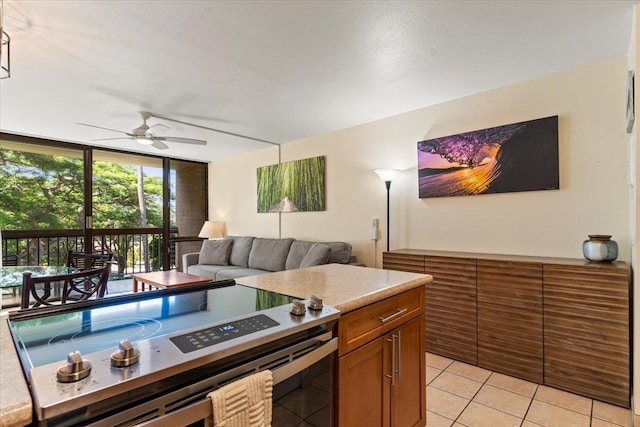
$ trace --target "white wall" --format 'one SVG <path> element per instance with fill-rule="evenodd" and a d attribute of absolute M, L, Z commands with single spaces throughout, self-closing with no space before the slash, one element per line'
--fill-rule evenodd
<path fill-rule="evenodd" d="M 326 186 L 327 210 L 322 212 L 275 214 L 256 214 L 256 167 L 278 163 L 278 147 L 271 148 L 213 164 L 210 175 L 210 217 L 225 222 L 228 234 L 254 235 L 268 237 L 280 236 L 319 241 L 343 240 L 351 242 L 358 259 L 368 266 L 381 266 L 381 251 L 386 247 L 386 189 L 373 170 L 379 168 L 393 168 L 405 170 L 391 186 L 391 249 L 408 247 L 415 248 L 582 258 L 581 244 L 588 234 L 611 234 L 621 247 L 619 259 L 629 261 L 630 253 L 628 166 L 629 144 L 625 129 L 625 97 L 627 58 L 619 57 L 545 77 L 485 92 L 359 126 L 282 145 L 280 154 L 282 162 L 322 155 L 326 156 Z M 559 115 L 560 190 L 424 199 L 418 199 L 416 141 L 543 117 Z M 382 239 L 376 243 L 370 240 L 369 227 L 373 217 L 380 218 Z"/>

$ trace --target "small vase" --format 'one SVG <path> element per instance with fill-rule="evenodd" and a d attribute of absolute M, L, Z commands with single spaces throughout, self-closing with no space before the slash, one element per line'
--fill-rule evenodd
<path fill-rule="evenodd" d="M 590 261 L 603 262 L 612 262 L 618 257 L 618 247 L 617 242 L 612 240 L 610 235 L 589 235 L 589 240 L 585 240 L 583 243 L 583 253 L 585 258 Z"/>

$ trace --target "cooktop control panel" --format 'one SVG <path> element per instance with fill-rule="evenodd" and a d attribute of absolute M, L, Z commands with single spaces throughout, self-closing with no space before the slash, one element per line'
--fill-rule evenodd
<path fill-rule="evenodd" d="M 265 315 L 260 314 L 239 320 L 208 327 L 200 330 L 183 334 L 178 336 L 169 338 L 178 348 L 184 354 L 220 343 L 279 325 L 279 323 Z"/>

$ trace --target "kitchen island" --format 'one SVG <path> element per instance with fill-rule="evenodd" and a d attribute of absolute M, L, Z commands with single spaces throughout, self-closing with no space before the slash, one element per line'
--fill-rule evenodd
<path fill-rule="evenodd" d="M 422 289 L 432 280 L 430 275 L 385 270 L 346 265 L 330 264 L 320 266 L 248 277 L 237 279 L 239 284 L 305 298 L 309 298 L 313 294 L 322 297 L 325 303 L 340 309 L 343 315 L 415 289 Z M 3 318 L 1 328 L 2 347 L 0 356 L 3 362 L 0 387 L 2 392 L 0 406 L 0 426 L 25 425 L 31 423 L 31 400 L 7 326 L 6 318 Z"/>
<path fill-rule="evenodd" d="M 334 425 L 341 426 L 365 425 L 370 426 L 424 426 L 426 421 L 425 336 L 425 287 L 433 280 L 430 275 L 335 264 L 273 273 L 236 279 L 240 284 L 308 299 L 314 294 L 322 298 L 324 303 L 333 306 L 342 312 L 337 327 L 338 347 L 334 380 Z"/>

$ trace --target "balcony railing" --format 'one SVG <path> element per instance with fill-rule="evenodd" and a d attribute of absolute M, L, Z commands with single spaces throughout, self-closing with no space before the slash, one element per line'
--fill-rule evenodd
<path fill-rule="evenodd" d="M 117 267 L 112 274 L 125 275 L 135 273 L 162 270 L 162 252 L 163 242 L 161 228 L 132 228 L 130 229 L 92 229 L 93 241 L 92 245 L 94 253 L 113 253 L 113 259 Z M 84 252 L 84 230 L 2 230 L 2 256 L 16 254 L 18 258 L 18 265 L 30 266 L 41 265 L 45 266 L 64 265 L 68 250 Z M 171 264 L 168 269 L 176 268 L 176 253 L 175 242 L 170 240 L 169 244 Z M 170 238 L 177 237 L 179 231 L 175 228 L 170 230 Z M 195 238 L 186 240 L 200 240 Z"/>

